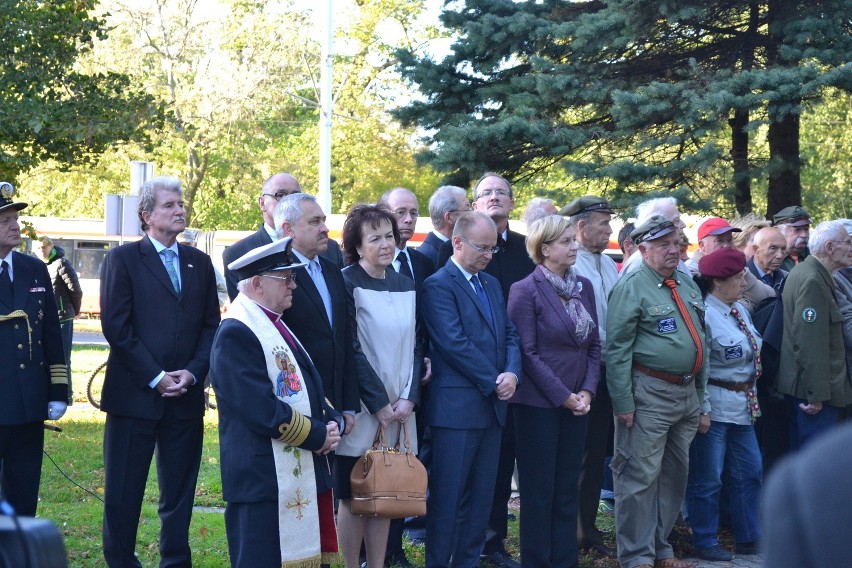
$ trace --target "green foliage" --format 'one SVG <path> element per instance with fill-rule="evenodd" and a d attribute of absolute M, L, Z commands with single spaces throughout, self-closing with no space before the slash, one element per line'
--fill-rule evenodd
<path fill-rule="evenodd" d="M 850 88 L 850 0 L 796 2 L 667 0 L 651 3 L 626 0 L 566 2 L 554 1 L 469 0 L 446 7 L 441 17 L 444 25 L 459 36 L 451 52 L 439 62 L 408 49 L 399 52 L 401 74 L 418 86 L 423 96 L 395 113 L 405 124 L 428 129 L 432 152 L 423 156 L 440 171 L 468 174 L 495 169 L 526 183 L 550 168 L 562 168 L 568 180 L 589 180 L 618 203 L 632 203 L 649 192 L 679 192 L 693 209 L 712 210 L 721 196 L 730 201 L 734 193 L 734 175 L 728 120 L 737 110 L 748 113 L 744 130 L 753 133 L 767 125 L 770 138 L 779 125 L 787 127 L 805 111 L 801 102 L 818 100 L 827 87 Z M 772 181 L 799 169 L 798 157 L 789 153 L 798 140 L 798 128 L 775 138 L 781 143 L 770 147 L 771 156 L 751 155 L 745 181 L 768 178 Z"/>
<path fill-rule="evenodd" d="M 103 70 L 92 73 L 81 72 L 76 66 L 80 54 L 92 49 L 94 43 L 107 37 L 101 20 L 89 14 L 95 4 L 94 0 L 59 0 L 48 2 L 29 0 L 4 0 L 0 12 L 0 58 L 4 62 L 0 74 L 0 179 L 15 180 L 19 173 L 50 159 L 63 169 L 80 162 L 90 163 L 114 142 L 130 140 L 146 141 L 145 129 L 163 121 L 162 108 L 155 104 L 153 97 L 139 91 L 126 74 Z"/>

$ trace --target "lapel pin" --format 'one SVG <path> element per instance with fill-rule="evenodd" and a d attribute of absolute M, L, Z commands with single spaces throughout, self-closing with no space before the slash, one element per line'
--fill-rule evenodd
<path fill-rule="evenodd" d="M 188 269 L 189 268 L 193 268 L 193 265 L 191 264 L 187 264 Z"/>

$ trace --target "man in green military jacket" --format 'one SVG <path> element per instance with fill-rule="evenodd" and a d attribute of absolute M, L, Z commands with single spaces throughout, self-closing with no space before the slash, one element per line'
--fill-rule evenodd
<path fill-rule="evenodd" d="M 681 238 L 673 223 L 660 216 L 654 216 L 630 234 L 638 246 L 644 260 L 639 268 L 620 279 L 610 295 L 607 318 L 608 386 L 616 419 L 615 452 L 611 465 L 614 477 L 617 549 L 620 565 L 625 568 L 689 568 L 695 565 L 676 559 L 667 538 L 675 523 L 686 489 L 689 447 L 697 429 L 707 376 L 706 351 L 704 336 L 704 303 L 697 285 L 686 275 L 677 271 Z"/>
<path fill-rule="evenodd" d="M 852 264 L 852 238 L 841 221 L 828 221 L 819 224 L 811 233 L 809 241 L 810 255 L 792 269 L 787 278 L 782 295 L 784 311 L 784 326 L 778 382 L 778 391 L 784 394 L 788 405 L 787 419 L 791 422 L 791 448 L 795 449 L 836 424 L 840 409 L 852 402 L 852 385 L 847 378 L 844 340 L 842 331 L 843 317 L 838 306 L 832 273 Z"/>

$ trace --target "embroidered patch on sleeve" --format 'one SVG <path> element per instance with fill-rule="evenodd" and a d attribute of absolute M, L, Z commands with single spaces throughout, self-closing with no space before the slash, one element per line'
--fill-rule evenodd
<path fill-rule="evenodd" d="M 806 307 L 802 312 L 802 318 L 806 323 L 812 323 L 816 321 L 817 317 L 817 311 L 812 307 Z"/>

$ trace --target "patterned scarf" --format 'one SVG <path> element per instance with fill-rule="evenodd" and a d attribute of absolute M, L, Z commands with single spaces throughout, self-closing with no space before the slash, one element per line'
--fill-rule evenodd
<path fill-rule="evenodd" d="M 580 294 L 582 290 L 582 283 L 578 282 L 573 267 L 569 267 L 564 278 L 558 276 L 543 265 L 539 265 L 542 272 L 560 297 L 567 302 L 565 306 L 569 318 L 575 325 L 575 335 L 579 343 L 585 341 L 594 329 L 596 325 L 580 299 Z"/>

